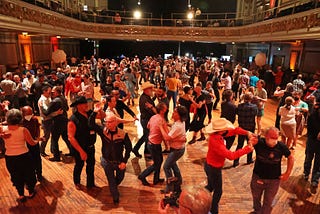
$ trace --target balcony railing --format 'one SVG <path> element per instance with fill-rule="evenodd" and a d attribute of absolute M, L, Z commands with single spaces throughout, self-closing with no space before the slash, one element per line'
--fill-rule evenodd
<path fill-rule="evenodd" d="M 110 16 L 106 16 L 100 20 L 101 16 L 94 15 L 94 16 L 81 17 L 80 20 L 68 17 L 59 13 L 31 5 L 22 1 L 12 0 L 0 0 L 0 28 L 39 33 L 46 35 L 52 35 L 52 34 L 69 37 L 105 39 L 113 39 L 118 38 L 125 39 L 154 40 L 189 41 L 236 42 L 293 40 L 306 38 L 307 39 L 318 39 L 320 32 L 320 8 L 315 9 L 287 16 L 274 18 L 246 25 L 242 23 L 238 23 L 240 19 L 227 17 L 226 19 L 215 19 L 211 22 L 207 20 L 187 19 L 155 19 L 151 18 L 141 19 L 136 19 L 121 17 L 122 24 L 114 24 L 114 17 Z M 90 17 L 94 23 L 91 22 Z"/>
<path fill-rule="evenodd" d="M 63 5 L 59 0 L 48 0 L 44 1 L 32 0 L 25 0 L 23 1 L 64 15 L 76 19 L 87 22 L 107 24 L 141 25 L 144 26 L 162 26 L 185 27 L 226 27 L 241 26 L 251 24 L 272 18 L 281 17 L 286 15 L 290 15 L 308 10 L 317 8 L 320 4 L 316 1 L 302 2 L 298 0 L 293 1 L 289 1 L 281 6 L 270 9 L 257 12 L 253 14 L 229 13 L 202 13 L 199 15 L 194 14 L 194 19 L 187 19 L 186 13 L 172 13 L 169 18 L 154 18 L 152 13 L 142 12 L 142 17 L 138 19 L 133 18 L 133 11 L 121 11 L 109 10 L 98 8 L 92 8 L 87 11 L 83 11 L 83 6 L 75 5 Z M 119 23 L 114 16 L 116 13 L 120 14 L 121 22 Z"/>

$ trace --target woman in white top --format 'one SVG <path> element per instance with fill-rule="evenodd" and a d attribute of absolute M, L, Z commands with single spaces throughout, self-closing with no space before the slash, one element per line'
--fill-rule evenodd
<path fill-rule="evenodd" d="M 176 162 L 182 157 L 185 151 L 186 136 L 185 125 L 185 121 L 187 118 L 188 110 L 183 106 L 177 106 L 174 110 L 172 116 L 174 123 L 171 128 L 171 130 L 167 133 L 167 127 L 159 126 L 164 139 L 169 142 L 170 152 L 163 166 L 166 177 L 167 182 L 167 186 L 164 192 L 177 191 L 181 191 L 176 189 L 170 189 L 170 181 L 175 181 L 177 185 L 175 186 L 180 186 L 182 182 L 182 178 L 179 167 Z M 172 171 L 173 171 L 175 177 L 173 180 Z"/>
<path fill-rule="evenodd" d="M 35 194 L 34 188 L 36 183 L 36 179 L 35 172 L 32 165 L 31 158 L 29 151 L 27 147 L 26 142 L 31 145 L 35 145 L 39 142 L 33 139 L 29 131 L 25 128 L 20 125 L 23 118 L 21 112 L 17 109 L 10 109 L 6 115 L 7 126 L 2 126 L 1 129 L 0 137 L 3 137 L 5 142 L 5 158 L 7 170 L 9 171 L 13 185 L 17 190 L 19 195 L 18 202 L 22 202 L 26 201 L 26 197 L 24 195 L 24 186 L 26 185 L 29 192 L 29 198 L 33 198 Z"/>
<path fill-rule="evenodd" d="M 285 99 L 285 105 L 281 106 L 279 110 L 280 120 L 280 129 L 282 138 L 282 142 L 286 144 L 288 148 L 291 148 L 291 145 L 296 135 L 296 119 L 295 121 L 296 112 L 295 107 L 291 105 L 294 101 L 292 97 L 290 96 Z"/>

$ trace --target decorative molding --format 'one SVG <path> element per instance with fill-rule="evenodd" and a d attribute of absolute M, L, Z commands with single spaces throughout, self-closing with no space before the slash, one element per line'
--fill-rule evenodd
<path fill-rule="evenodd" d="M 319 8 L 283 17 L 268 20 L 244 26 L 228 27 L 181 27 L 125 25 L 101 24 L 80 21 L 49 10 L 44 9 L 21 1 L 11 0 L 0 0 L 0 25 L 2 29 L 6 29 L 20 31 L 26 31 L 44 35 L 58 35 L 66 37 L 102 39 L 147 40 L 170 40 L 225 42 L 248 42 L 277 41 L 303 39 L 318 39 L 320 34 L 320 10 Z"/>

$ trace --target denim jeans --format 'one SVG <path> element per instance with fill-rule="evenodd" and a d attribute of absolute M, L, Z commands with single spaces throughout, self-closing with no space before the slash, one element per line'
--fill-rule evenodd
<path fill-rule="evenodd" d="M 211 208 L 210 210 L 211 214 L 216 214 L 220 211 L 218 211 L 219 202 L 221 198 L 222 194 L 222 175 L 221 168 L 217 168 L 213 167 L 206 163 L 205 164 L 204 168 L 207 176 L 207 181 L 208 183 L 206 187 L 205 187 L 208 191 L 213 192 Z"/>
<path fill-rule="evenodd" d="M 180 171 L 180 170 L 176 162 L 182 157 L 185 151 L 185 148 L 181 148 L 183 149 L 170 149 L 170 153 L 169 153 L 167 158 L 165 162 L 163 168 L 167 179 L 171 177 L 172 177 L 172 170 L 174 174 L 174 176 L 178 178 L 180 182 L 182 181 L 182 177 Z"/>
<path fill-rule="evenodd" d="M 254 211 L 258 214 L 270 214 L 272 210 L 272 203 L 277 192 L 279 188 L 280 183 L 280 179 L 260 179 L 259 176 L 253 173 L 251 183 L 250 185 L 253 199 L 253 205 Z M 261 203 L 262 194 L 264 195 L 263 202 L 262 206 Z"/>
<path fill-rule="evenodd" d="M 103 168 L 105 172 L 106 176 L 108 180 L 109 186 L 110 191 L 114 200 L 118 200 L 119 199 L 119 195 L 118 186 L 122 181 L 124 179 L 125 173 L 125 169 L 123 170 L 120 169 L 118 165 L 121 163 L 114 162 L 110 162 L 101 157 L 101 165 Z"/>
<path fill-rule="evenodd" d="M 177 91 L 175 91 L 167 90 L 167 96 L 170 101 L 171 97 L 173 99 L 173 103 L 174 107 L 173 105 L 174 109 L 176 107 L 177 97 Z"/>
<path fill-rule="evenodd" d="M 148 148 L 151 154 L 153 162 L 153 164 L 144 170 L 140 175 L 141 178 L 144 178 L 151 174 L 153 171 L 154 173 L 154 177 L 153 181 L 154 183 L 158 181 L 160 178 L 160 171 L 163 160 L 161 144 L 149 144 L 148 142 Z"/>
<path fill-rule="evenodd" d="M 320 142 L 314 139 L 310 139 L 310 137 L 309 136 L 306 145 L 305 155 L 304 168 L 304 174 L 307 176 L 309 176 L 311 170 L 312 160 L 313 162 L 312 174 L 311 181 L 312 185 L 318 185 L 320 174 Z"/>

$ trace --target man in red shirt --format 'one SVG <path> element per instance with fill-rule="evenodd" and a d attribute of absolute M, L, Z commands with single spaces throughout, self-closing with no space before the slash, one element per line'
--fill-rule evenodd
<path fill-rule="evenodd" d="M 206 185 L 206 189 L 213 193 L 211 209 L 210 212 L 214 214 L 218 213 L 218 206 L 220 199 L 222 195 L 222 175 L 221 170 L 224 165 L 225 159 L 227 158 L 231 160 L 234 160 L 240 157 L 253 151 L 253 147 L 257 142 L 257 138 L 250 132 L 243 129 L 239 127 L 235 128 L 231 122 L 224 118 L 220 118 L 213 121 L 211 126 L 207 126 L 206 130 L 210 135 L 209 139 L 208 150 L 205 166 L 205 170 L 207 177 L 208 184 Z M 248 135 L 249 141 L 246 147 L 242 149 L 232 152 L 226 148 L 224 137 L 234 136 L 235 135 Z"/>

